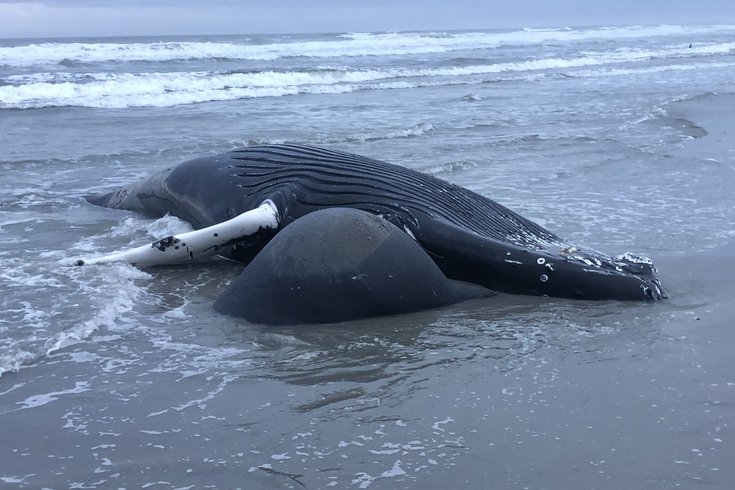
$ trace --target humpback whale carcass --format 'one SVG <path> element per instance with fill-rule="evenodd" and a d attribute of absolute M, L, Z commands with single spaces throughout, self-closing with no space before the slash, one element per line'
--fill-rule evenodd
<path fill-rule="evenodd" d="M 266 245 L 296 221 L 316 211 L 332 208 L 353 208 L 379 217 L 406 233 L 430 257 L 446 278 L 473 284 L 498 292 L 582 299 L 657 300 L 665 296 L 652 263 L 649 259 L 628 253 L 612 256 L 570 244 L 558 236 L 490 199 L 451 183 L 404 167 L 348 153 L 300 145 L 268 145 L 248 147 L 214 156 L 191 160 L 157 173 L 142 181 L 108 193 L 87 198 L 93 204 L 136 211 L 152 217 L 160 217 L 169 213 L 189 222 L 196 231 L 163 239 L 139 248 L 98 258 L 82 259 L 78 263 L 99 263 L 122 260 L 139 265 L 150 265 L 195 260 L 208 254 L 218 254 L 246 264 L 250 263 Z M 318 219 L 311 226 L 320 227 Z"/>

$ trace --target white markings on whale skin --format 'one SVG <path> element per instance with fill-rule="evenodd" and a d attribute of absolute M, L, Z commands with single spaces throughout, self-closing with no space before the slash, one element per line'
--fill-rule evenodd
<path fill-rule="evenodd" d="M 100 257 L 85 259 L 78 259 L 74 265 L 91 265 L 115 262 L 126 262 L 137 265 L 161 265 L 183 263 L 198 260 L 216 254 L 218 250 L 244 237 L 253 235 L 262 229 L 269 228 L 274 229 L 278 227 L 280 219 L 278 209 L 272 201 L 266 200 L 257 208 L 245 212 L 227 221 L 210 226 L 202 229 L 167 237 L 144 246 Z"/>

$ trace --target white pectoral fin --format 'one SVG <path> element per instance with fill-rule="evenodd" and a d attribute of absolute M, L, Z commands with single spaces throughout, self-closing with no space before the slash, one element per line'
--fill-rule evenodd
<path fill-rule="evenodd" d="M 175 264 L 194 261 L 215 254 L 220 248 L 256 233 L 261 229 L 268 228 L 277 228 L 279 223 L 279 214 L 276 206 L 271 200 L 266 200 L 257 208 L 245 212 L 227 221 L 205 228 L 164 238 L 147 245 L 105 256 L 74 261 L 76 265 L 89 265 L 116 262 L 127 262 L 132 264 L 145 266 Z"/>

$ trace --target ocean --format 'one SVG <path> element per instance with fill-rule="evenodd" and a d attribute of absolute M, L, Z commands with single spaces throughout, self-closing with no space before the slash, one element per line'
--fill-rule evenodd
<path fill-rule="evenodd" d="M 532 488 L 731 488 L 735 483 L 735 312 L 730 295 L 735 272 L 735 25 L 667 25 L 445 32 L 345 33 L 341 34 L 0 40 L 0 488 L 243 488 Z M 336 324 L 270 328 L 223 316 L 212 310 L 213 300 L 238 273 L 238 266 L 221 259 L 190 266 L 139 269 L 125 264 L 72 267 L 75 257 L 110 253 L 190 228 L 173 216 L 156 220 L 87 204 L 84 195 L 107 191 L 188 159 L 255 144 L 299 142 L 347 151 L 404 165 L 462 185 L 503 204 L 569 240 L 613 255 L 628 251 L 653 257 L 670 298 L 658 303 L 590 302 L 504 295 L 419 313 Z"/>

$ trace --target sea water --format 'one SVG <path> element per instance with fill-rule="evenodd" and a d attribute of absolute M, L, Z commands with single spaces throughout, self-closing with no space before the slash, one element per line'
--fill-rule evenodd
<path fill-rule="evenodd" d="M 0 469 L 2 488 L 449 488 L 544 488 L 727 487 L 735 483 L 735 384 L 730 299 L 735 228 L 735 155 L 725 127 L 735 111 L 735 26 L 628 26 L 616 27 L 304 35 L 0 40 Z M 83 196 L 113 189 L 184 160 L 254 144 L 281 142 L 319 145 L 394 162 L 462 185 L 504 204 L 571 241 L 612 254 L 629 251 L 654 257 L 671 297 L 663 303 L 576 302 L 504 295 L 433 311 L 326 326 L 267 328 L 216 314 L 211 304 L 239 269 L 223 259 L 190 266 L 143 269 L 121 264 L 77 268 L 70 265 L 75 257 L 110 253 L 190 228 L 172 216 L 156 220 L 88 204 Z"/>

